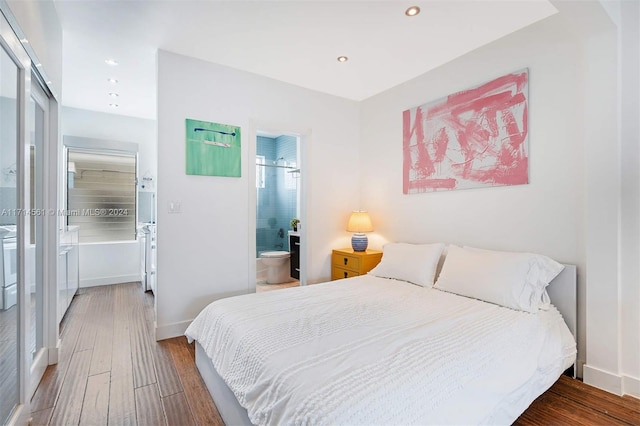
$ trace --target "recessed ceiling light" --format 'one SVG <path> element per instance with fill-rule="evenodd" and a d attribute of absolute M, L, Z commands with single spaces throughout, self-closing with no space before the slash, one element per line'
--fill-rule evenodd
<path fill-rule="evenodd" d="M 115 108 L 119 107 L 119 105 L 114 103 L 110 103 L 109 106 L 113 108 Z"/>
<path fill-rule="evenodd" d="M 107 81 L 113 84 L 119 83 L 118 82 L 118 80 L 113 78 L 109 78 L 108 80 L 107 78 Z"/>
<path fill-rule="evenodd" d="M 105 59 L 105 62 L 107 65 L 114 66 L 118 65 L 118 62 L 113 59 L 108 58 L 110 59 Z"/>
<path fill-rule="evenodd" d="M 410 6 L 405 12 L 406 15 L 409 16 L 415 16 L 419 14 L 420 12 L 420 8 L 417 6 Z"/>
<path fill-rule="evenodd" d="M 337 59 L 339 62 L 344 62 L 348 61 L 348 57 L 346 56 L 341 56 L 337 57 Z"/>
<path fill-rule="evenodd" d="M 112 92 L 111 91 L 108 95 L 113 98 L 115 98 L 119 96 L 119 94 Z"/>

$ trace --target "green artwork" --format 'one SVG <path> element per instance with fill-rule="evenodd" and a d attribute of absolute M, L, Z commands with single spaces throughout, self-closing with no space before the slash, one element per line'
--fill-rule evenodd
<path fill-rule="evenodd" d="M 241 177 L 241 133 L 239 127 L 229 125 L 186 119 L 186 175 L 195 175 L 237 177 Z"/>

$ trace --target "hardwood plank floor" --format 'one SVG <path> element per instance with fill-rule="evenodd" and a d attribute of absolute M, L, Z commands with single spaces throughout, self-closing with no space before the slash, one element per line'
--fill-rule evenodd
<path fill-rule="evenodd" d="M 164 425 L 224 425 L 196 369 L 192 350 L 183 337 L 157 342 L 154 336 L 153 295 L 142 291 L 140 282 L 80 289 L 61 325 L 61 347 L 59 364 L 48 367 L 32 399 L 32 425 Z"/>
<path fill-rule="evenodd" d="M 195 366 L 194 345 L 189 345 L 183 336 L 159 342 L 154 341 L 153 324 L 153 295 L 143 292 L 138 282 L 118 285 L 81 289 L 72 304 L 62 324 L 62 344 L 59 363 L 48 368 L 32 400 L 32 425 L 163 425 L 223 425 L 222 420 Z M 538 425 L 640 425 L 640 399 L 616 396 L 563 376 L 549 390 L 539 397 L 514 424 L 523 426 Z"/>
<path fill-rule="evenodd" d="M 581 381 L 572 379 L 563 375 L 550 389 L 533 402 L 514 424 L 519 426 L 530 425 L 600 425 L 604 426 L 615 425 L 640 425 L 640 400 L 629 396 L 620 397 L 585 384 Z"/>

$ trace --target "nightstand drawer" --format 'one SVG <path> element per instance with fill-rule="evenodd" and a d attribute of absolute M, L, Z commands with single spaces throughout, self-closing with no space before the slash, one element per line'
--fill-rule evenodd
<path fill-rule="evenodd" d="M 366 274 L 380 262 L 382 256 L 382 252 L 378 250 L 368 250 L 364 252 L 356 252 L 349 248 L 335 249 L 332 252 L 332 260 L 331 262 L 332 270 L 331 274 L 332 280 L 347 278 Z"/>
<path fill-rule="evenodd" d="M 348 278 L 361 275 L 359 273 L 354 271 L 345 269 L 337 266 L 332 267 L 332 275 L 331 279 L 334 280 Z"/>
<path fill-rule="evenodd" d="M 354 271 L 360 271 L 360 259 L 358 256 L 339 253 L 332 253 L 332 266 L 343 269 L 348 269 Z"/>

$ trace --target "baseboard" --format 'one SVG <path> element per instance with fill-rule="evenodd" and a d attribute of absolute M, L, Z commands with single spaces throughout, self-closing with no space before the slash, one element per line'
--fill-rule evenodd
<path fill-rule="evenodd" d="M 618 395 L 623 395 L 622 376 L 617 375 L 585 364 L 583 368 L 583 381 L 587 384 Z"/>
<path fill-rule="evenodd" d="M 141 278 L 139 274 L 133 275 L 127 275 L 107 277 L 84 279 L 80 279 L 80 288 L 99 286 L 116 284 L 140 281 Z"/>
<path fill-rule="evenodd" d="M 183 336 L 186 330 L 193 320 L 182 321 L 175 323 L 159 326 L 156 324 L 156 330 L 155 334 L 156 338 L 156 341 L 182 336 Z"/>
<path fill-rule="evenodd" d="M 627 376 L 622 376 L 622 388 L 623 394 L 632 396 L 640 399 L 640 379 L 635 377 Z"/>
<path fill-rule="evenodd" d="M 59 355 L 61 344 L 61 339 L 57 339 L 55 347 L 50 347 L 48 350 L 48 364 L 51 365 L 57 364 L 59 360 Z"/>

